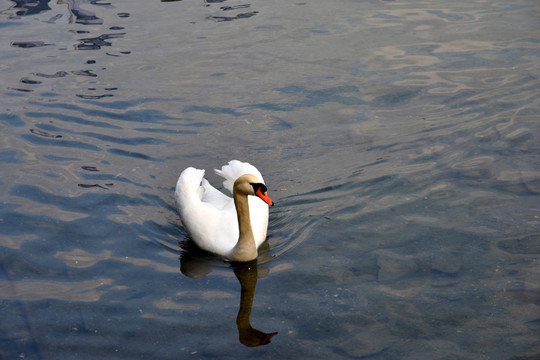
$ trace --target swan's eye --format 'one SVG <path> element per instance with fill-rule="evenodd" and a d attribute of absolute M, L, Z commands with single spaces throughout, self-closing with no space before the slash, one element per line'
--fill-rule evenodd
<path fill-rule="evenodd" d="M 264 184 L 260 183 L 250 183 L 253 188 L 255 193 L 256 193 L 259 189 L 263 194 L 267 192 L 267 188 Z"/>

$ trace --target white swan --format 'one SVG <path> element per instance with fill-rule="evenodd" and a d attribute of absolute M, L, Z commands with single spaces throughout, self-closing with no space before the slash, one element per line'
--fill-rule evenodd
<path fill-rule="evenodd" d="M 265 241 L 268 224 L 268 205 L 273 205 L 273 201 L 269 197 L 261 174 L 255 167 L 248 163 L 232 160 L 220 170 L 214 171 L 224 178 L 223 186 L 233 194 L 233 198 L 225 195 L 209 184 L 207 180 L 203 178 L 205 171 L 189 167 L 182 172 L 176 184 L 175 197 L 176 205 L 183 225 L 194 242 L 202 249 L 225 257 L 232 261 L 251 261 L 258 257 L 257 249 Z M 259 200 L 256 196 L 264 201 Z"/>

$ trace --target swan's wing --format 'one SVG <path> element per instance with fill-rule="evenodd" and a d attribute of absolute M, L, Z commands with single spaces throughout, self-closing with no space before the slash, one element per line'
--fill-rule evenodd
<path fill-rule="evenodd" d="M 232 160 L 226 165 L 222 166 L 221 170 L 214 169 L 215 173 L 226 179 L 224 180 L 223 185 L 228 191 L 233 192 L 233 186 L 235 181 L 241 176 L 247 174 L 251 174 L 259 178 L 261 183 L 264 183 L 263 177 L 256 167 L 246 162 L 242 162 L 237 160 Z"/>
<path fill-rule="evenodd" d="M 194 203 L 203 202 L 208 205 L 220 208 L 232 202 L 232 198 L 225 195 L 211 185 L 204 177 L 205 171 L 191 167 L 185 169 L 181 174 L 176 184 L 175 197 L 178 208 L 187 206 Z"/>
<path fill-rule="evenodd" d="M 238 225 L 233 200 L 212 187 L 203 177 L 205 171 L 192 168 L 188 168 L 183 171 L 178 180 L 175 192 L 175 199 L 179 214 L 185 229 L 198 246 L 208 251 L 220 254 L 225 254 L 233 248 L 238 238 Z"/>
<path fill-rule="evenodd" d="M 215 188 L 205 179 L 203 179 L 201 185 L 202 190 L 203 188 L 203 194 L 201 198 L 202 202 L 207 203 L 219 209 L 222 209 L 229 205 L 233 200 L 232 198 L 227 196 L 220 191 Z"/>
<path fill-rule="evenodd" d="M 191 167 L 184 169 L 180 175 L 177 182 L 175 192 L 175 199 L 179 210 L 182 205 L 194 200 L 197 198 L 202 200 L 203 193 L 203 189 L 201 189 L 201 184 L 205 171 Z"/>

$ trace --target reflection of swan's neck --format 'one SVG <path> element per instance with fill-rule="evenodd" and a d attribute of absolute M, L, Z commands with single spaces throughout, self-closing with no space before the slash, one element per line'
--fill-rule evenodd
<path fill-rule="evenodd" d="M 235 189 L 233 196 L 237 214 L 239 229 L 239 237 L 238 242 L 227 257 L 232 261 L 249 261 L 257 258 L 257 250 L 252 229 L 250 218 L 248 199 L 247 195 L 240 193 Z"/>
<path fill-rule="evenodd" d="M 241 294 L 240 305 L 236 321 L 239 334 L 239 339 L 242 344 L 252 347 L 263 345 L 270 343 L 270 339 L 278 333 L 265 333 L 253 328 L 250 323 L 250 318 L 254 297 L 258 274 L 256 261 L 248 265 L 244 265 L 235 269 L 234 271 L 241 285 Z"/>
<path fill-rule="evenodd" d="M 241 285 L 241 293 L 240 306 L 237 317 L 236 321 L 239 332 L 242 329 L 251 329 L 250 318 L 257 280 L 257 266 L 255 263 L 254 265 L 240 270 L 242 270 L 242 276 L 238 276 L 238 272 L 237 274 L 239 281 Z"/>

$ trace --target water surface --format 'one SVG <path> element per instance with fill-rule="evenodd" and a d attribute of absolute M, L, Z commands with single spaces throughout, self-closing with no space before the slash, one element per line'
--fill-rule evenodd
<path fill-rule="evenodd" d="M 299 1 L 92 1 L 4 1 L 0 3 L 1 148 L 0 273 L 0 357 L 36 359 L 205 359 L 274 358 L 293 359 L 538 359 L 540 314 L 540 201 L 539 125 L 540 99 L 540 8 L 536 1 Z M 174 209 L 173 190 L 180 171 L 188 165 L 206 169 L 209 180 L 218 187 L 220 179 L 211 172 L 232 159 L 247 161 L 261 169 L 276 205 L 271 209 L 268 243 L 251 269 L 235 268 L 221 259 L 198 251 L 189 241 Z"/>

